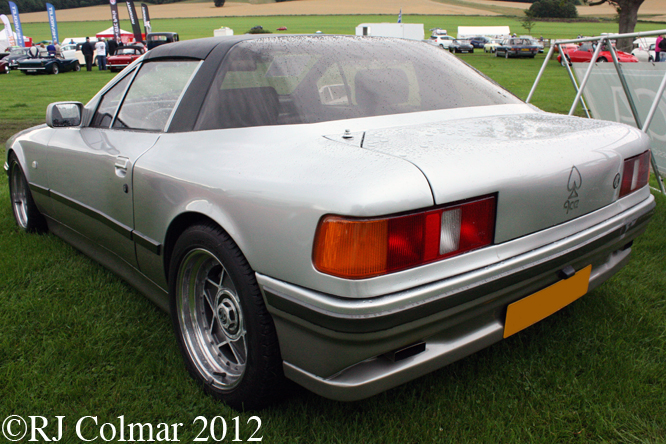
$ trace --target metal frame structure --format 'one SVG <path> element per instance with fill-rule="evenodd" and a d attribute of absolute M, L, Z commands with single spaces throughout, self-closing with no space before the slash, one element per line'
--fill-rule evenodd
<path fill-rule="evenodd" d="M 642 122 L 619 63 L 616 50 L 613 46 L 611 41 L 623 38 L 654 36 L 666 33 L 666 29 L 662 30 L 622 34 L 605 34 L 600 36 L 560 41 L 551 46 L 528 96 L 526 102 L 529 103 L 554 52 L 556 45 L 562 57 L 562 65 L 566 67 L 568 74 L 576 92 L 576 96 L 568 114 L 573 115 L 575 109 L 580 101 L 587 117 L 591 118 L 588 108 L 582 96 L 583 91 L 589 79 L 592 70 L 596 63 L 590 62 L 581 84 L 577 83 L 570 65 L 567 61 L 565 53 L 560 45 L 570 43 L 597 42 L 592 59 L 596 61 L 603 46 L 607 42 L 618 76 L 628 102 L 637 127 L 646 132 L 650 125 L 657 107 L 666 89 L 666 73 L 664 76 L 646 119 Z M 658 169 L 655 158 L 651 155 L 651 164 L 661 192 L 666 194 L 663 181 Z"/>

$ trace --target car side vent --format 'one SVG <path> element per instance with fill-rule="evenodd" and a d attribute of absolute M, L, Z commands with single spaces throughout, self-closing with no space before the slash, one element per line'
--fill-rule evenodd
<path fill-rule="evenodd" d="M 393 362 L 397 362 L 405 359 L 409 357 L 414 356 L 423 352 L 426 350 L 426 343 L 421 341 L 393 351 L 389 352 L 384 355 Z"/>

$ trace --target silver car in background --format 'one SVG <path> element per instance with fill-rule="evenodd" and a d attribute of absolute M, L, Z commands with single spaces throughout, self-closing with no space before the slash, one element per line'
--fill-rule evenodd
<path fill-rule="evenodd" d="M 545 113 L 523 102 L 447 52 L 422 41 L 344 36 L 238 36 L 178 42 L 153 49 L 114 78 L 85 106 L 75 101 L 50 104 L 44 125 L 23 131 L 7 141 L 7 168 L 14 218 L 24 231 L 52 231 L 124 278 L 165 310 L 169 310 L 187 369 L 205 390 L 236 408 L 257 408 L 272 402 L 284 390 L 284 376 L 323 396 L 340 400 L 360 400 L 435 370 L 513 334 L 546 317 L 602 283 L 628 262 L 633 240 L 645 230 L 655 204 L 647 184 L 650 152 L 648 136 L 626 125 Z"/>

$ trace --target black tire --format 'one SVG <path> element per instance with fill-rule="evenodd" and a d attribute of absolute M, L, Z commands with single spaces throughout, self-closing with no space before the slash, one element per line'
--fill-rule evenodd
<path fill-rule="evenodd" d="M 499 53 L 496 49 L 495 53 L 495 57 L 500 57 Z"/>
<path fill-rule="evenodd" d="M 75 62 L 73 69 L 74 72 L 80 72 L 81 68 L 79 63 L 77 62 Z"/>
<path fill-rule="evenodd" d="M 14 218 L 19 228 L 26 232 L 42 233 L 47 231 L 46 221 L 34 202 L 30 189 L 21 166 L 16 156 L 12 153 L 9 158 L 9 190 Z"/>
<path fill-rule="evenodd" d="M 194 225 L 184 231 L 175 244 L 170 262 L 169 281 L 172 324 L 188 371 L 197 382 L 203 385 L 205 391 L 237 410 L 248 410 L 262 408 L 275 401 L 285 383 L 276 331 L 271 317 L 266 308 L 253 271 L 237 246 L 225 232 L 214 224 Z"/>
<path fill-rule="evenodd" d="M 597 63 L 603 63 L 607 62 L 607 59 L 604 57 L 600 57 L 597 59 Z"/>
<path fill-rule="evenodd" d="M 648 62 L 654 62 L 654 60 L 652 56 L 650 56 L 648 60 Z"/>
<path fill-rule="evenodd" d="M 4 69 L 5 73 L 6 74 L 10 74 L 10 69 L 8 65 L 5 65 Z"/>
<path fill-rule="evenodd" d="M 59 74 L 59 67 L 55 62 L 52 66 L 51 71 L 51 73 L 55 75 Z"/>

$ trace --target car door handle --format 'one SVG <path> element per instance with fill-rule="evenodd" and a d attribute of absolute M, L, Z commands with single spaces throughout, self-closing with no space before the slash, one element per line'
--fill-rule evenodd
<path fill-rule="evenodd" d="M 126 177 L 127 173 L 128 163 L 129 165 L 129 159 L 125 157 L 119 156 L 117 158 L 116 156 L 115 167 L 115 174 L 119 177 L 123 178 Z"/>

